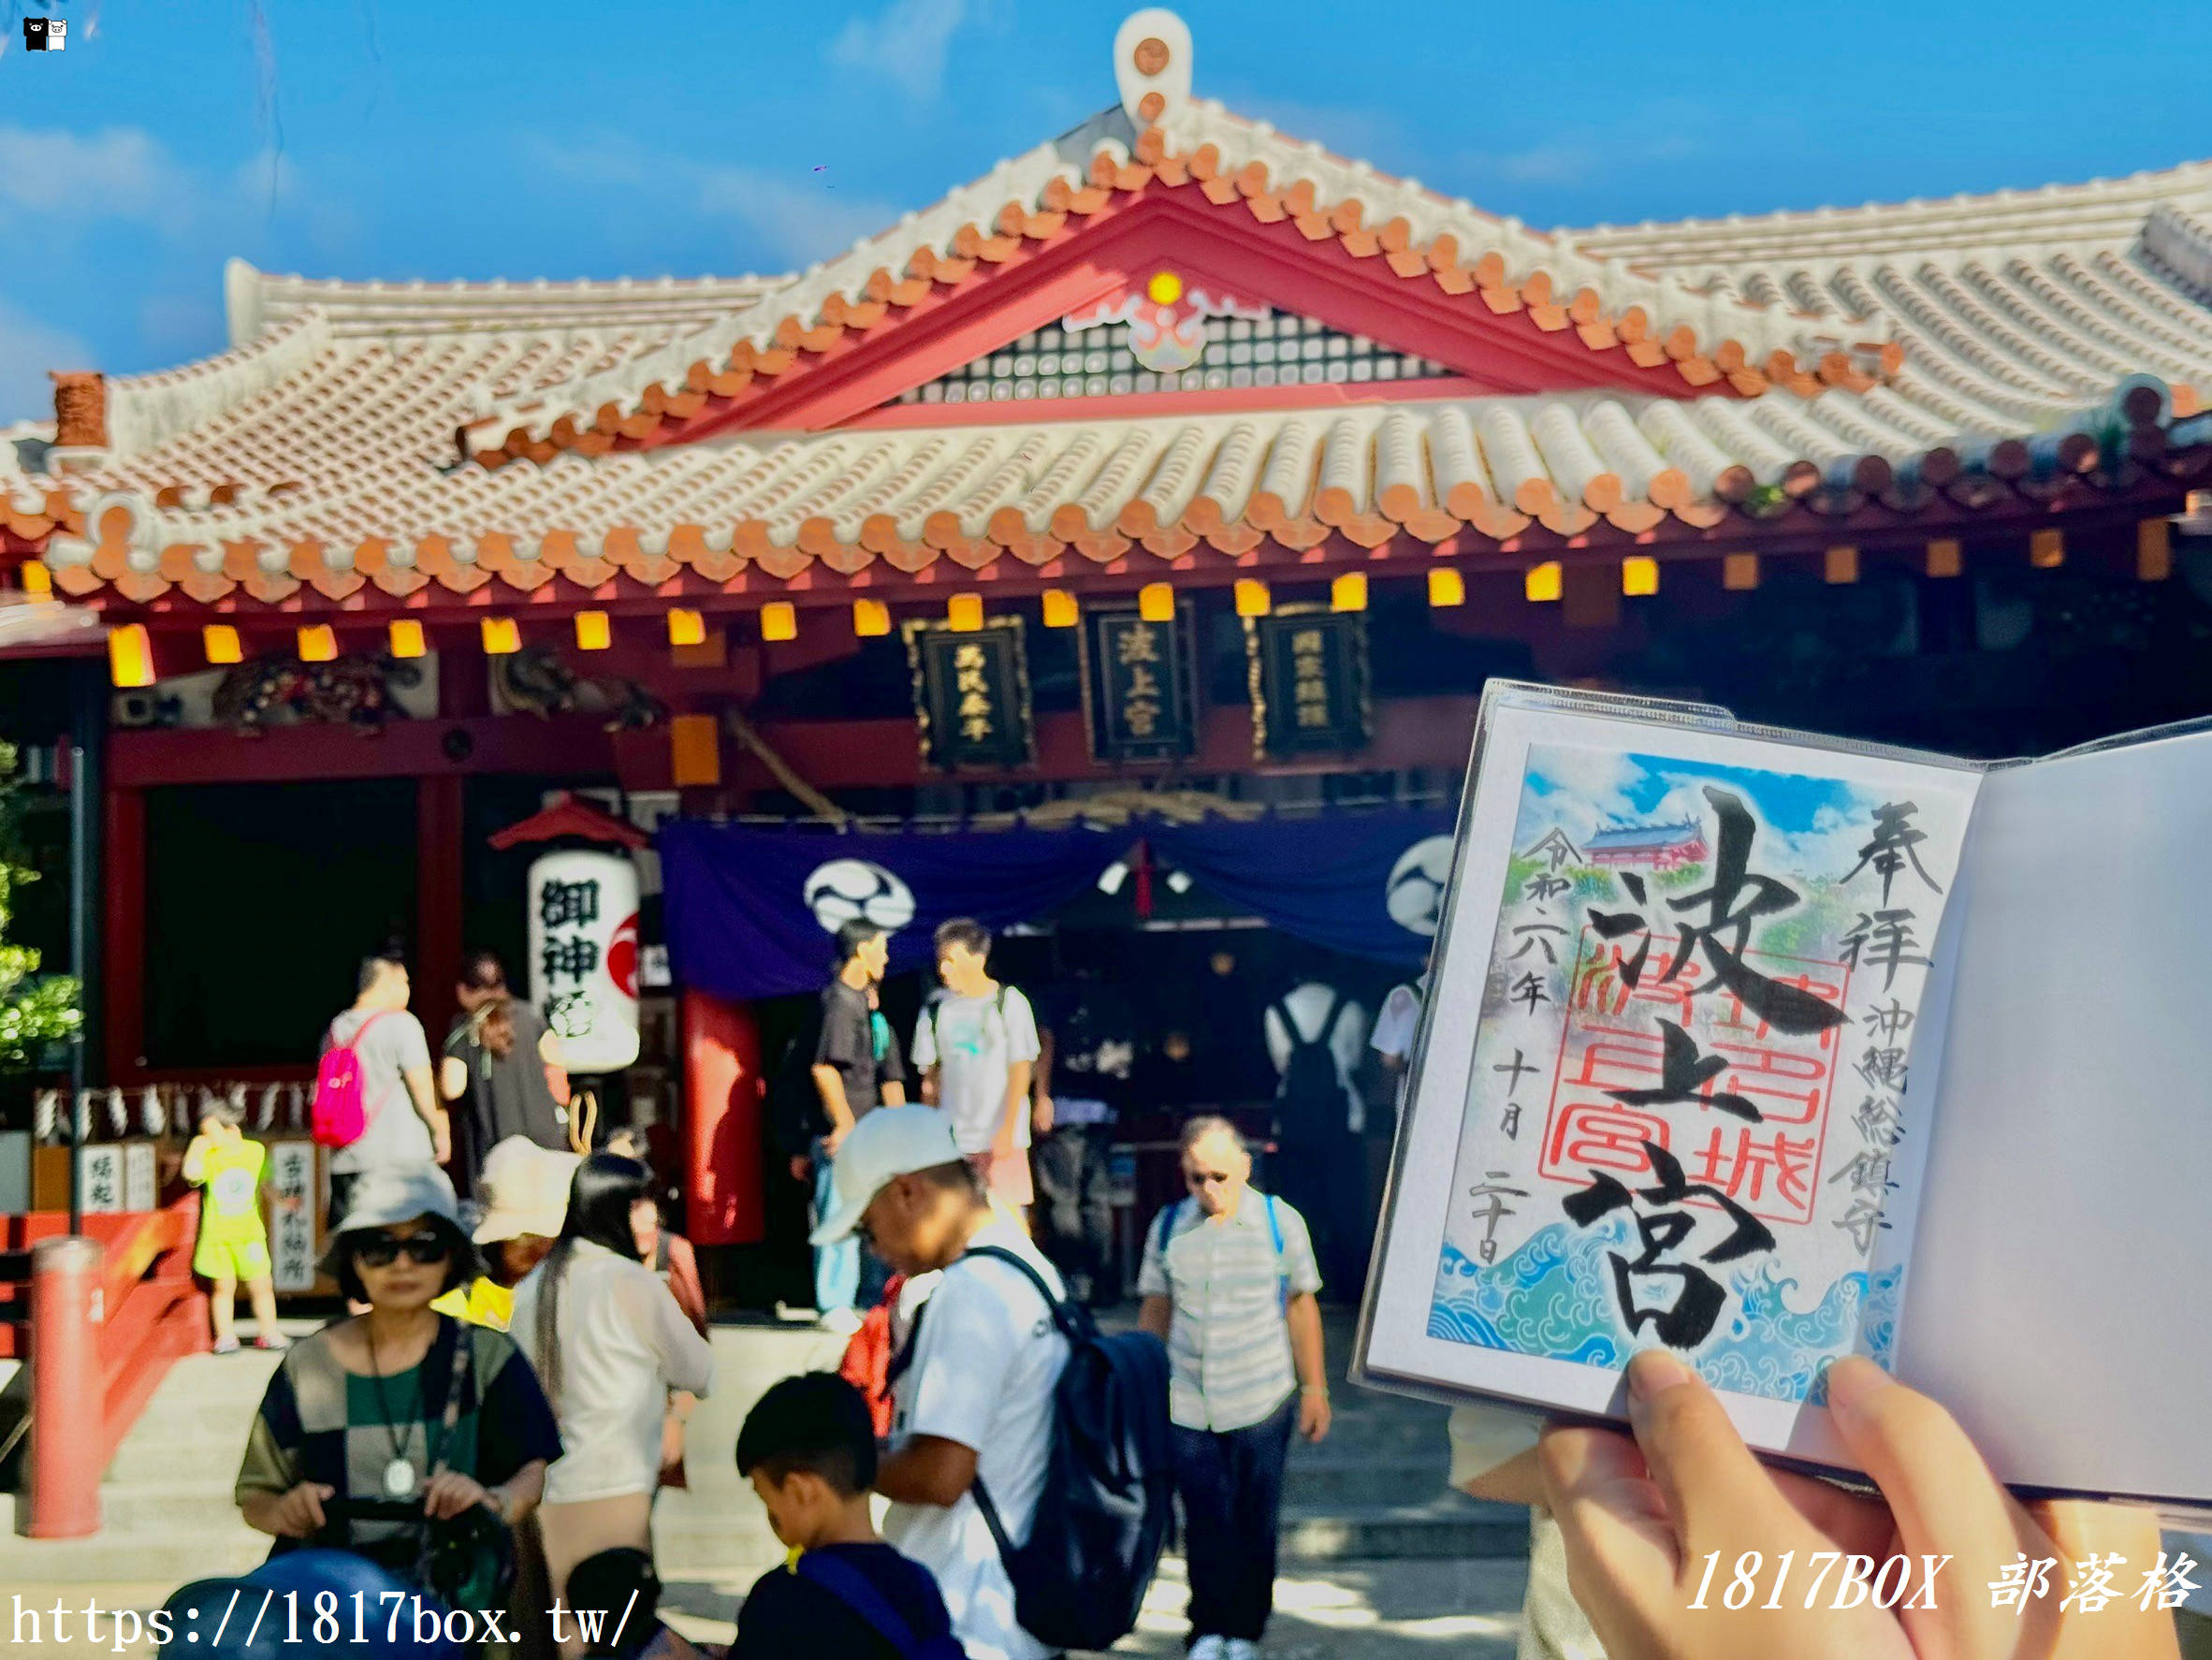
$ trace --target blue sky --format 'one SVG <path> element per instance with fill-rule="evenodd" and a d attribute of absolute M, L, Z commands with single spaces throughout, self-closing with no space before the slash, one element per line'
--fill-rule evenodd
<path fill-rule="evenodd" d="M 72 24 L 63 55 L 22 51 L 20 0 L 0 0 L 9 40 L 0 76 L 0 422 L 45 411 L 50 366 L 143 372 L 222 349 L 220 264 L 234 253 L 266 269 L 357 278 L 599 277 L 789 269 L 827 255 L 1113 101 L 1110 38 L 1130 6 L 1074 0 L 872 0 L 793 7 L 738 0 L 630 7 L 550 0 L 49 0 Z M 1930 196 L 2118 174 L 2212 153 L 2202 113 L 2202 10 L 2179 4 L 2129 4 L 2085 23 L 2077 4 L 1881 4 L 1831 7 L 1801 26 L 1750 0 L 1551 7 L 1187 0 L 1198 91 L 1284 129 L 1543 226 Z"/>
<path fill-rule="evenodd" d="M 1799 836 L 1830 829 L 1858 806 L 1859 794 L 1850 784 L 1832 779 L 1706 763 L 1687 764 L 1677 758 L 1550 745 L 1532 750 L 1526 779 L 1527 791 L 1555 813 L 1573 803 L 1576 827 L 1586 836 L 1591 824 L 1709 823 L 1710 808 L 1701 795 L 1707 782 L 1733 789 L 1748 799 L 1767 826 L 1785 835 Z"/>

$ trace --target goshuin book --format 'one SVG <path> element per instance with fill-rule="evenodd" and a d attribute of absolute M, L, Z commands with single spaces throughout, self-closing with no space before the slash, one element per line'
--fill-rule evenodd
<path fill-rule="evenodd" d="M 1741 724 L 1722 708 L 1497 684 L 1485 698 L 1359 1343 L 1358 1376 L 1383 1389 L 1624 1419 L 1623 1365 L 1637 1348 L 1666 1346 L 1713 1386 L 1751 1446 L 1817 1468 L 1854 1469 L 1822 1404 L 1826 1364 L 1861 1353 L 1951 1408 L 2003 1480 L 2023 1491 L 2145 1499 L 2183 1519 L 2212 1512 L 2212 1437 L 2204 1427 L 2212 1324 L 2212 730 L 2168 728 L 2029 763 L 1978 764 Z"/>

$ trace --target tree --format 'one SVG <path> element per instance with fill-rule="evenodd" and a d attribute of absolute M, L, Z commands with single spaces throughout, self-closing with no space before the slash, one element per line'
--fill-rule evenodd
<path fill-rule="evenodd" d="M 73 1036 L 80 1027 L 80 983 L 73 976 L 39 976 L 40 954 L 33 948 L 7 943 L 15 887 L 38 878 L 22 857 L 18 817 L 15 747 L 0 741 L 0 1072 L 27 1069 L 46 1045 Z"/>

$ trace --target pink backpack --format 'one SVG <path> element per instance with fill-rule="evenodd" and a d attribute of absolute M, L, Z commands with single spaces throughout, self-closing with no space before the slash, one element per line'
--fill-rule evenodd
<path fill-rule="evenodd" d="M 366 1128 L 363 1084 L 357 1045 L 384 1011 L 366 1018 L 349 1042 L 332 1042 L 321 1058 L 310 1113 L 311 1136 L 315 1143 L 333 1150 L 349 1146 L 360 1138 Z"/>

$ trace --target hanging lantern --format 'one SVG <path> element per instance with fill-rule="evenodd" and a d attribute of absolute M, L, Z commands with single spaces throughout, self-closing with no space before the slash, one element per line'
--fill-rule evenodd
<path fill-rule="evenodd" d="M 531 997 L 560 1041 L 562 1062 L 572 1073 L 589 1075 L 614 1071 L 631 1065 L 639 1054 L 638 954 L 639 883 L 634 865 L 628 855 L 591 849 L 549 852 L 532 862 L 528 878 Z"/>

